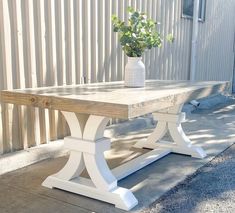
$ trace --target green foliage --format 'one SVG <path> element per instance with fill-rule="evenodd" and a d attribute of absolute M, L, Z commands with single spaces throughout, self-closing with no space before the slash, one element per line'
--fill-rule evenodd
<path fill-rule="evenodd" d="M 172 34 L 168 34 L 167 37 L 166 37 L 169 42 L 173 42 L 174 40 L 174 38 Z"/>
<path fill-rule="evenodd" d="M 154 47 L 161 47 L 162 41 L 160 34 L 156 29 L 156 27 L 157 23 L 151 19 L 147 18 L 146 14 L 136 11 L 131 7 L 128 7 L 127 11 L 129 12 L 130 16 L 128 20 L 128 24 L 126 26 L 125 22 L 120 20 L 116 15 L 112 15 L 113 30 L 114 32 L 118 32 L 119 36 L 120 43 L 125 54 L 130 57 L 141 57 L 142 55 L 146 49 L 150 49 Z M 168 35 L 167 40 L 172 42 L 174 38 L 173 37 L 172 35 Z"/>

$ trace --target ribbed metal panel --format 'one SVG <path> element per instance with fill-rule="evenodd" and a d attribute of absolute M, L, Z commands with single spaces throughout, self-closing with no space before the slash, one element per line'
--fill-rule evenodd
<path fill-rule="evenodd" d="M 149 50 L 143 57 L 147 70 L 146 75 L 147 79 L 188 79 L 190 58 L 192 21 L 188 19 L 181 19 L 181 0 L 68 0 L 0 0 L 0 89 L 48 86 L 53 85 L 78 84 L 83 82 L 112 81 L 123 79 L 123 73 L 127 58 L 123 53 L 116 34 L 112 32 L 111 16 L 114 12 L 121 18 L 127 20 L 128 16 L 126 9 L 130 6 L 147 13 L 149 17 L 160 22 L 159 29 L 164 38 L 172 32 L 176 40 L 171 44 L 164 39 L 162 48 Z M 234 0 L 207 0 L 207 7 L 206 22 L 200 24 L 199 55 L 197 78 L 205 80 L 210 79 L 226 80 L 231 79 L 232 70 L 231 49 L 232 36 L 231 32 L 234 28 Z M 0 110 L 0 151 L 7 152 L 21 149 L 43 143 L 61 137 L 68 132 L 65 121 L 60 113 L 50 110 L 36 109 L 20 106 L 11 106 L 2 103 Z"/>
<path fill-rule="evenodd" d="M 232 80 L 233 76 L 233 72 L 234 54 L 233 46 L 235 33 L 235 0 L 207 0 L 206 11 L 206 18 L 204 23 L 200 23 L 199 26 L 198 54 L 198 59 L 197 68 L 196 79 L 201 80 Z"/>

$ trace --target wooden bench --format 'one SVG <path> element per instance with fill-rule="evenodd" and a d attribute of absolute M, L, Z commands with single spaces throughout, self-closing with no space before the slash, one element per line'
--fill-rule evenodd
<path fill-rule="evenodd" d="M 203 158 L 207 155 L 202 148 L 192 145 L 182 129 L 181 124 L 185 119 L 185 114 L 181 112 L 182 107 L 185 102 L 228 91 L 230 84 L 227 82 L 200 82 L 178 81 L 147 81 L 145 88 L 125 88 L 122 82 L 102 83 L 94 84 L 53 87 L 30 89 L 23 89 L 8 91 L 1 91 L 0 96 L 0 101 L 8 103 L 60 110 L 63 114 L 70 128 L 71 136 L 64 138 L 64 146 L 70 150 L 70 156 L 66 165 L 57 173 L 46 178 L 42 185 L 49 188 L 54 187 L 100 200 L 114 204 L 117 208 L 129 210 L 139 203 L 131 191 L 125 188 L 118 187 L 117 182 L 121 179 L 157 160 L 170 153 L 176 153 L 183 154 L 198 158 Z M 110 139 L 103 137 L 103 133 L 110 118 L 116 118 L 129 119 L 144 115 L 152 112 L 154 117 L 158 122 L 156 128 L 146 139 L 136 143 L 134 147 L 151 149 L 153 150 L 120 166 L 112 170 L 110 170 L 102 153 L 110 148 Z M 161 141 L 162 138 L 168 130 L 173 140 L 169 142 Z M 86 167 L 91 179 L 81 178 L 80 175 Z"/>

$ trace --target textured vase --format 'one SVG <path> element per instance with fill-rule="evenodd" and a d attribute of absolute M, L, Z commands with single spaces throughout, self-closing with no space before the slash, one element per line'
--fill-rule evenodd
<path fill-rule="evenodd" d="M 139 57 L 128 57 L 128 62 L 125 67 L 125 81 L 124 83 L 126 87 L 144 87 L 145 85 L 145 66 L 141 59 L 143 58 Z"/>

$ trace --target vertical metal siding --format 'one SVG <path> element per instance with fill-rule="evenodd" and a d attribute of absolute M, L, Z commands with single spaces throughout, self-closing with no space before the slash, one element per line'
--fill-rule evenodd
<path fill-rule="evenodd" d="M 47 86 L 53 85 L 78 84 L 84 81 L 84 76 L 87 82 L 114 81 L 123 79 L 123 73 L 127 58 L 123 53 L 116 34 L 112 32 L 111 16 L 114 12 L 122 19 L 127 20 L 128 16 L 126 9 L 130 6 L 147 13 L 149 17 L 160 22 L 159 29 L 164 38 L 169 33 L 173 33 L 175 40 L 171 45 L 164 40 L 162 48 L 156 48 L 149 51 L 143 56 L 147 71 L 145 77 L 157 79 L 188 79 L 191 42 L 191 34 L 192 20 L 181 18 L 181 0 L 119 0 L 89 0 L 85 1 L 79 0 L 17 0 L 0 0 L 0 89 L 4 89 Z M 21 106 L 14 106 L 1 103 L 0 108 L 0 151 L 4 153 L 40 144 L 59 138 L 68 133 L 67 126 L 61 113 L 51 110 L 37 109 Z M 222 57 L 218 50 L 223 49 L 224 53 L 230 49 L 231 31 L 233 24 L 231 20 L 234 5 L 233 0 L 226 0 L 227 6 L 219 7 L 219 0 L 208 0 L 206 22 L 200 25 L 200 55 L 198 65 L 198 79 L 231 79 L 231 62 L 230 56 L 226 57 L 219 63 L 217 59 Z M 212 75 L 210 70 L 214 70 L 218 74 Z M 222 75 L 219 69 L 225 70 Z M 219 18 L 217 12 L 221 14 Z M 217 21 L 220 23 L 218 28 Z"/>
<path fill-rule="evenodd" d="M 235 0 L 226 0 L 222 1 L 218 0 L 207 0 L 206 11 L 206 15 L 205 22 L 199 24 L 198 56 L 196 80 L 232 80 L 233 76 L 233 72 L 234 54 L 233 47 L 235 28 Z"/>

